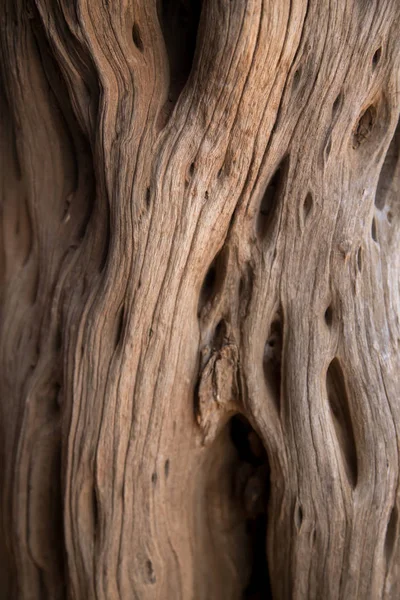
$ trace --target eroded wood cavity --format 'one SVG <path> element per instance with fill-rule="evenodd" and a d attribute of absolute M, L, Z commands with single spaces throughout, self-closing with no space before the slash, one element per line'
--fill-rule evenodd
<path fill-rule="evenodd" d="M 295 598 L 301 600 L 400 597 L 399 552 L 399 433 L 400 313 L 399 6 L 395 0 L 380 3 L 234 0 L 131 2 L 7 0 L 1 16 L 1 119 L 0 356 L 0 589 L 5 598 L 58 599 L 163 598 Z"/>

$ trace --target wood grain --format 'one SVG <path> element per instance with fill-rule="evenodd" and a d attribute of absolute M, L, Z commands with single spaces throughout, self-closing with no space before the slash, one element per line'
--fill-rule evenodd
<path fill-rule="evenodd" d="M 98 0 L 5 0 L 1 10 L 1 134 L 2 193 L 0 203 L 0 470 L 1 476 L 0 597 L 35 600 L 268 598 L 287 599 L 397 599 L 400 595 L 399 501 L 400 345 L 400 132 L 400 8 L 396 0 L 318 2 L 314 0 L 116 0 L 112 3 Z"/>

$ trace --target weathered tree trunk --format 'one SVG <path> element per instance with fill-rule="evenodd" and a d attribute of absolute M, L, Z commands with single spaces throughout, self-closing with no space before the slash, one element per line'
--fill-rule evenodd
<path fill-rule="evenodd" d="M 400 6 L 397 0 L 204 0 L 203 7 L 195 0 L 5 0 L 1 9 L 2 124 L 0 420 L 1 464 L 0 598 L 11 599 L 231 599 L 243 597 L 289 599 L 396 599 L 400 597 L 399 499 L 400 385 L 400 129 Z"/>

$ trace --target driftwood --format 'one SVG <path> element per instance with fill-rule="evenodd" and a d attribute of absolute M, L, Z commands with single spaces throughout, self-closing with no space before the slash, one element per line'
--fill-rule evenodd
<path fill-rule="evenodd" d="M 0 597 L 6 599 L 140 600 L 268 598 L 309 600 L 400 599 L 399 540 L 400 312 L 400 6 L 398 0 L 203 0 L 65 0 L 4 0 L 1 11 L 1 177 L 0 474 L 1 480 Z"/>

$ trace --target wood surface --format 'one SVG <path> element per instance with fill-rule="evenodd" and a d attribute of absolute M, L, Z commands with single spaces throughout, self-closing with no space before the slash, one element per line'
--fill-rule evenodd
<path fill-rule="evenodd" d="M 400 599 L 399 495 L 400 387 L 400 3 L 396 0 L 16 0 L 2 0 L 1 14 L 0 387 L 0 598 L 7 600 L 216 600 L 272 597 L 279 600 Z"/>

